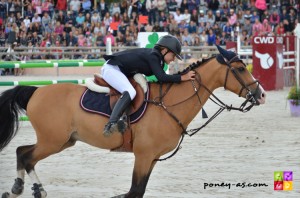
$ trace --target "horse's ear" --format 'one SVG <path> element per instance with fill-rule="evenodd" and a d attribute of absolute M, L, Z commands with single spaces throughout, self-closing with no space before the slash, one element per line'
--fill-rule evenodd
<path fill-rule="evenodd" d="M 228 61 L 226 57 L 227 51 L 218 45 L 216 45 L 217 48 L 220 54 L 221 55 L 217 55 L 217 58 L 218 62 L 222 64 L 226 64 Z"/>

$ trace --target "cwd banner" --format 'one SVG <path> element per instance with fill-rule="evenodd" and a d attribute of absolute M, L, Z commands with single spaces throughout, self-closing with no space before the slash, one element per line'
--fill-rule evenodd
<path fill-rule="evenodd" d="M 155 44 L 156 44 L 160 37 L 167 35 L 168 35 L 168 32 L 139 32 L 138 35 L 138 39 L 139 47 L 144 48 L 153 48 Z M 157 80 L 155 76 L 148 76 L 146 77 L 149 82 L 157 82 Z M 169 73 L 168 70 L 168 66 L 169 65 L 165 64 L 164 69 L 167 72 L 165 73 Z"/>
<path fill-rule="evenodd" d="M 257 36 L 253 38 L 253 43 L 252 41 L 253 49 L 253 73 L 254 77 L 260 81 L 265 90 L 275 90 L 282 89 L 284 85 L 284 79 L 283 81 L 284 76 L 283 69 L 283 37 L 268 36 L 264 37 Z"/>

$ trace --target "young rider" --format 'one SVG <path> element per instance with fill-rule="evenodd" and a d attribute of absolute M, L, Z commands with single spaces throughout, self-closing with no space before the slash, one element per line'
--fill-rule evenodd
<path fill-rule="evenodd" d="M 181 51 L 181 44 L 177 38 L 171 35 L 167 35 L 160 38 L 153 49 L 147 48 L 132 49 L 124 51 L 118 52 L 112 55 L 104 55 L 104 59 L 107 61 L 102 68 L 102 76 L 105 81 L 122 94 L 122 95 L 117 102 L 111 114 L 109 122 L 105 125 L 103 134 L 106 136 L 110 136 L 114 131 L 118 129 L 118 123 L 120 118 L 130 103 L 136 95 L 136 91 L 127 78 L 139 73 L 146 75 L 146 76 L 155 75 L 159 82 L 166 83 L 178 83 L 182 81 L 194 80 L 196 72 L 192 71 L 182 75 L 178 74 L 172 75 L 167 75 L 163 69 L 164 63 L 168 64 L 175 60 L 176 57 L 181 60 L 182 59 L 180 55 Z"/>

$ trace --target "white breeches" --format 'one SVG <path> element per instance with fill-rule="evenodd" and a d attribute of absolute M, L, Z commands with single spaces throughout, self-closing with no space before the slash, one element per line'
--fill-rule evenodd
<path fill-rule="evenodd" d="M 131 99 L 132 101 L 136 95 L 136 92 L 134 88 L 131 84 L 128 79 L 120 70 L 118 66 L 112 65 L 105 63 L 101 69 L 101 73 L 104 80 L 110 85 L 122 94 L 124 91 L 128 91 Z"/>

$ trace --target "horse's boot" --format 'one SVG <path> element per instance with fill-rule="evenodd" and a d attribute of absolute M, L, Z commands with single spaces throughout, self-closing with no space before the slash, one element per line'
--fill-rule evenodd
<path fill-rule="evenodd" d="M 105 125 L 103 133 L 103 135 L 107 137 L 111 135 L 113 132 L 117 130 L 121 132 L 124 132 L 126 128 L 126 120 L 119 120 L 122 115 L 130 103 L 131 101 L 131 99 L 129 94 L 126 90 L 118 100 L 113 109 L 109 122 Z"/>

